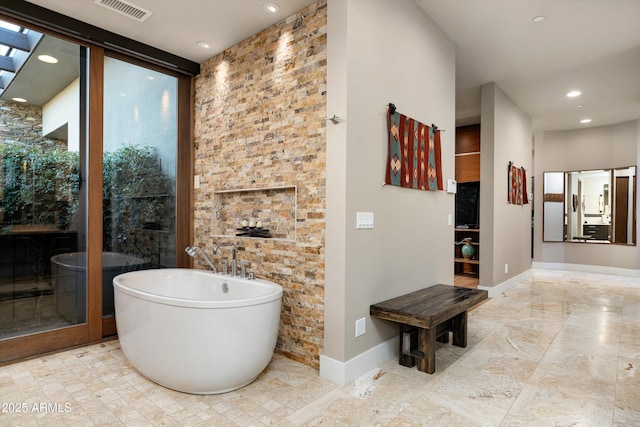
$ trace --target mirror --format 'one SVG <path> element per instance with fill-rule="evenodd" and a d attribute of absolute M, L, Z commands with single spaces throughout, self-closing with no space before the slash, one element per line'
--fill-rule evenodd
<path fill-rule="evenodd" d="M 564 241 L 564 172 L 544 172 L 543 193 L 543 241 Z"/>
<path fill-rule="evenodd" d="M 622 168 L 584 171 L 544 172 L 543 203 L 543 240 L 547 242 L 561 241 L 597 243 L 611 243 L 635 245 L 635 186 L 636 166 Z"/>
<path fill-rule="evenodd" d="M 611 242 L 611 207 L 609 197 L 609 186 L 611 182 L 612 170 L 591 170 L 589 171 L 575 171 L 566 173 L 566 185 L 565 216 L 566 230 L 565 237 L 567 241 Z"/>

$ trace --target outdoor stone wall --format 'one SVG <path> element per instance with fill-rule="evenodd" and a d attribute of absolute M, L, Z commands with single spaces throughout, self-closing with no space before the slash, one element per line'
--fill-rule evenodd
<path fill-rule="evenodd" d="M 5 174 L 1 146 L 4 144 L 13 144 L 24 147 L 28 149 L 37 149 L 41 151 L 49 151 L 57 148 L 62 150 L 66 149 L 66 143 L 60 140 L 42 137 L 42 108 L 24 103 L 0 100 L 0 201 L 4 196 L 4 178 Z M 0 210 L 0 224 L 5 223 L 5 216 L 1 207 Z"/>
<path fill-rule="evenodd" d="M 211 255 L 213 244 L 231 240 L 238 245 L 238 260 L 251 262 L 249 269 L 257 276 L 283 285 L 284 295 L 279 335 L 276 352 L 318 369 L 323 340 L 325 214 L 326 14 L 326 0 L 320 0 L 277 24 L 264 30 L 205 62 L 195 84 L 195 174 L 200 176 L 200 188 L 194 190 L 194 243 Z M 278 234 L 273 238 L 236 237 L 228 224 L 238 224 L 259 215 L 268 229 L 270 215 L 282 224 L 293 221 L 295 233 Z M 271 191 L 273 187 L 295 187 L 295 200 L 288 196 L 292 192 Z M 218 193 L 223 190 L 264 189 L 247 193 L 251 197 L 241 197 L 244 192 Z M 228 251 L 212 258 L 218 267 L 229 255 Z M 225 194 L 223 214 L 216 199 Z M 217 224 L 223 218 L 226 224 Z M 206 267 L 196 262 L 196 267 Z"/>
<path fill-rule="evenodd" d="M 66 148 L 66 145 L 61 141 L 54 139 L 45 138 L 42 134 L 42 108 L 24 103 L 0 100 L 0 143 L 20 143 L 30 148 L 37 148 L 46 151 L 56 148 Z"/>

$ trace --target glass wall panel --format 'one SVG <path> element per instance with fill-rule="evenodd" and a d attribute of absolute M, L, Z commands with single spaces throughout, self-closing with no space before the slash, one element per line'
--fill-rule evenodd
<path fill-rule="evenodd" d="M 10 56 L 15 72 L 0 71 L 1 86 L 0 93 L 0 340 L 87 322 L 86 268 L 80 255 L 85 249 L 86 187 L 80 178 L 84 169 L 85 139 L 81 131 L 81 88 L 85 81 L 86 48 L 20 27 L 16 31 L 29 42 L 30 49 L 21 50 L 13 47 Z"/>
<path fill-rule="evenodd" d="M 112 278 L 119 273 L 137 269 L 174 267 L 176 263 L 175 240 L 176 220 L 175 205 L 177 138 L 177 78 L 116 59 L 107 57 L 105 61 L 104 102 L 104 180 L 103 215 L 104 219 L 103 288 L 103 316 L 114 315 Z"/>

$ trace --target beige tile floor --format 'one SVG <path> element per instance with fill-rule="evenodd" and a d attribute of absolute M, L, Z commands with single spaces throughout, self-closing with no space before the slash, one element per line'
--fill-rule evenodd
<path fill-rule="evenodd" d="M 536 270 L 532 278 L 524 281 L 505 294 L 482 305 L 469 314 L 469 344 L 466 350 L 440 343 L 436 356 L 437 373 L 430 375 L 399 366 L 395 361 L 389 361 L 354 383 L 341 387 L 320 378 L 315 370 L 276 355 L 269 366 L 254 383 L 237 391 L 221 395 L 199 396 L 175 392 L 154 384 L 138 374 L 127 362 L 116 341 L 50 355 L 0 368 L 0 425 L 33 426 L 149 425 L 224 426 L 300 425 L 409 426 L 640 426 L 640 288 L 640 279 L 581 273 L 544 271 Z M 16 404 L 27 412 L 17 413 Z"/>

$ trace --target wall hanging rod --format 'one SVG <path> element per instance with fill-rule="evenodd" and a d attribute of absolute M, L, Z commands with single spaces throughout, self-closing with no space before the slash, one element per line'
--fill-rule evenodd
<path fill-rule="evenodd" d="M 391 112 L 391 114 L 394 114 L 396 112 L 397 108 L 394 103 L 389 103 L 384 106 L 387 107 L 388 107 Z M 432 123 L 431 126 L 434 130 L 440 130 L 441 132 L 445 132 L 445 130 L 443 129 L 439 129 L 439 127 Z"/>

